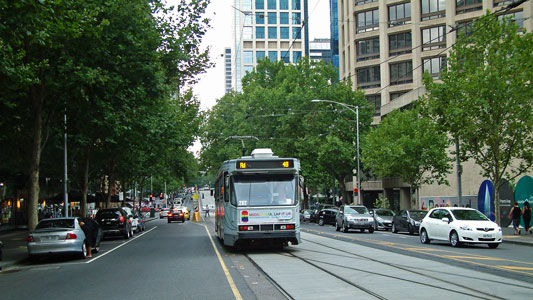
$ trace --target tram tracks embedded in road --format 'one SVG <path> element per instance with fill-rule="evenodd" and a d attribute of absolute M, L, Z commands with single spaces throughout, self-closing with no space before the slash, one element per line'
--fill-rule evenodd
<path fill-rule="evenodd" d="M 333 277 L 346 283 L 378 299 L 389 299 L 356 283 L 346 279 L 319 265 L 320 264 L 332 266 L 384 277 L 411 283 L 457 294 L 464 296 L 468 296 L 479 299 L 484 299 L 488 300 L 493 299 L 498 299 L 503 300 L 505 299 L 489 293 L 482 291 L 454 282 L 420 272 L 401 265 L 380 261 L 363 255 L 345 252 L 345 250 L 302 238 L 307 243 L 311 243 L 344 253 L 349 257 L 354 257 L 370 261 L 384 265 L 427 278 L 473 292 L 474 293 L 467 293 L 454 289 L 408 279 L 368 270 L 356 268 L 344 265 L 335 264 L 328 261 L 322 261 L 299 256 L 288 249 L 286 249 L 282 255 L 289 255 L 326 273 Z M 319 252 L 314 250 L 298 249 L 298 251 L 311 252 Z M 338 258 L 338 254 L 324 253 L 330 255 L 334 255 Z M 523 286 L 519 286 L 523 288 L 530 288 Z"/>

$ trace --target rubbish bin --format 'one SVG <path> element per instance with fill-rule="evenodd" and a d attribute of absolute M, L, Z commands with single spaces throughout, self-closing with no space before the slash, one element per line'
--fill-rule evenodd
<path fill-rule="evenodd" d="M 155 210 L 152 206 L 152 208 L 150 208 L 150 218 L 154 218 L 155 216 Z"/>

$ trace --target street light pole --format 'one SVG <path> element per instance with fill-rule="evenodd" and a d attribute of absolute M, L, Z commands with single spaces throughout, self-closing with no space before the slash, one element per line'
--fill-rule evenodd
<path fill-rule="evenodd" d="M 357 138 L 356 146 L 356 150 L 357 170 L 357 192 L 358 202 L 359 206 L 361 203 L 361 199 L 360 174 L 360 169 L 359 148 L 359 107 L 343 103 L 330 100 L 311 100 L 311 102 L 318 103 L 316 102 L 321 102 L 337 104 L 342 106 L 348 109 L 354 113 L 356 114 L 356 140 Z M 351 108 L 355 108 L 355 111 Z"/>

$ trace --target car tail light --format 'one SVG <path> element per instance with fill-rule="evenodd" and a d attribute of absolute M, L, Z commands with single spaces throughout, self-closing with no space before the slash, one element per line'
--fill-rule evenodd
<path fill-rule="evenodd" d="M 185 214 L 181 213 L 180 212 L 179 216 L 183 216 Z"/>
<path fill-rule="evenodd" d="M 31 235 L 30 234 L 27 238 L 27 242 L 34 242 L 35 241 L 33 236 Z"/>
<path fill-rule="evenodd" d="M 77 238 L 76 234 L 72 233 L 67 233 L 66 237 L 67 241 L 69 239 L 75 239 Z"/>
<path fill-rule="evenodd" d="M 172 213 L 168 213 L 167 216 L 172 217 L 174 215 Z"/>
<path fill-rule="evenodd" d="M 125 220 L 123 216 L 120 216 L 119 221 L 120 223 L 124 223 Z"/>

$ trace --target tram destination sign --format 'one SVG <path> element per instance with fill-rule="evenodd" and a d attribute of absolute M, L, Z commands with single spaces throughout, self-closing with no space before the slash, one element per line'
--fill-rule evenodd
<path fill-rule="evenodd" d="M 252 160 L 254 161 L 244 160 L 238 160 L 236 163 L 236 168 L 239 169 L 275 169 L 294 168 L 294 162 L 291 158 L 291 160 L 268 160 L 260 161 Z"/>

